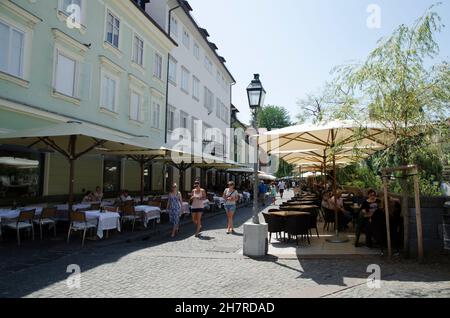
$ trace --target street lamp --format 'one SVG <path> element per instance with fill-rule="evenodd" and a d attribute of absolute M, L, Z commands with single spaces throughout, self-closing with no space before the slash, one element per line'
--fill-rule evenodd
<path fill-rule="evenodd" d="M 258 136 L 255 137 L 254 178 L 254 189 L 253 212 L 252 222 L 244 224 L 244 247 L 243 251 L 244 255 L 256 257 L 266 255 L 268 246 L 267 238 L 268 228 L 268 224 L 260 224 L 258 214 L 258 188 L 259 184 L 258 180 L 259 162 Z M 253 126 L 258 135 L 258 111 L 263 107 L 266 93 L 263 87 L 258 74 L 254 74 L 254 78 L 251 82 L 247 89 L 247 93 L 250 108 L 254 114 Z"/>
<path fill-rule="evenodd" d="M 248 97 L 249 105 L 254 117 L 253 124 L 256 134 L 258 134 L 258 112 L 263 106 L 264 101 L 266 93 L 259 78 L 261 76 L 258 74 L 254 74 L 254 78 L 251 82 L 247 89 L 247 93 Z M 254 175 L 254 189 L 253 212 L 253 224 L 259 224 L 258 209 L 258 190 L 259 182 L 258 178 L 259 166 L 259 159 L 258 138 L 259 137 L 255 136 L 255 140 Z"/>

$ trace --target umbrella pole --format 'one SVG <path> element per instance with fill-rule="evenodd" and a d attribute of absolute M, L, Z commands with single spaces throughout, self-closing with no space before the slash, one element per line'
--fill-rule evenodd
<path fill-rule="evenodd" d="M 144 202 L 144 167 L 145 163 L 143 155 L 140 159 L 140 172 L 141 176 L 140 181 L 140 201 L 142 205 Z"/>
<path fill-rule="evenodd" d="M 69 147 L 69 194 L 68 207 L 69 215 L 72 210 L 73 203 L 74 199 L 73 197 L 74 191 L 74 180 L 75 160 L 76 142 L 77 136 L 70 136 Z"/>
<path fill-rule="evenodd" d="M 334 200 L 335 220 L 335 228 L 336 226 L 335 233 L 336 233 L 334 238 L 328 239 L 327 238 L 327 242 L 332 243 L 345 243 L 349 241 L 348 239 L 341 239 L 339 233 L 338 211 L 337 206 L 337 189 L 336 168 L 336 158 L 334 152 L 333 154 L 333 186 Z M 334 136 L 333 131 L 332 134 Z"/>

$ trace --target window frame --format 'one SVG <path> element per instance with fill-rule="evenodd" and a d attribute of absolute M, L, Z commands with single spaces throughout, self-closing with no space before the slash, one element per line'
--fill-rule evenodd
<path fill-rule="evenodd" d="M 80 91 L 79 93 L 80 87 L 80 66 L 81 62 L 78 57 L 69 51 L 57 45 L 55 48 L 53 67 L 53 74 L 52 89 L 54 94 L 59 94 L 67 97 L 76 99 L 80 99 Z M 64 56 L 66 58 L 74 61 L 75 63 L 74 67 L 73 90 L 73 95 L 68 95 L 64 93 L 57 90 L 56 85 L 58 78 L 57 79 L 59 55 Z"/>
<path fill-rule="evenodd" d="M 119 110 L 119 103 L 120 93 L 119 95 L 120 87 L 120 77 L 116 74 L 115 74 L 104 67 L 102 67 L 101 70 L 100 75 L 101 73 L 100 82 L 100 109 L 111 113 L 118 114 Z M 114 98 L 115 103 L 114 104 L 114 109 L 109 109 L 106 105 L 102 105 L 103 103 L 104 95 L 103 86 L 105 75 L 109 77 L 110 79 L 115 81 L 116 83 Z"/>
<path fill-rule="evenodd" d="M 168 78 L 169 82 L 175 86 L 177 86 L 177 67 L 178 61 L 174 58 L 171 55 L 169 58 L 169 71 Z M 172 70 L 174 74 L 174 78 L 171 78 L 171 70 Z M 171 69 L 171 68 L 171 63 L 172 61 L 173 69 Z"/>
<path fill-rule="evenodd" d="M 200 101 L 200 91 L 201 83 L 199 79 L 194 75 L 193 74 L 192 87 L 192 95 L 194 100 Z M 197 89 L 197 90 L 195 89 L 196 87 Z"/>
<path fill-rule="evenodd" d="M 120 50 L 121 44 L 121 36 L 122 22 L 120 17 L 113 11 L 109 8 L 106 8 L 105 30 L 105 37 L 104 42 L 111 46 L 112 47 L 118 50 Z M 118 37 L 118 42 L 116 47 L 114 44 L 114 20 L 113 21 L 112 39 L 112 43 L 108 41 L 108 28 L 109 22 L 108 20 L 110 14 L 113 18 L 113 19 L 118 20 L 119 22 Z"/>
<path fill-rule="evenodd" d="M 143 110 L 145 101 L 145 96 L 144 92 L 133 85 L 130 85 L 129 92 L 129 118 L 130 120 L 135 122 L 142 123 L 144 122 L 143 114 Z M 137 95 L 139 98 L 138 111 L 137 118 L 133 118 L 132 115 L 132 96 L 133 94 Z"/>
<path fill-rule="evenodd" d="M 161 80 L 162 80 L 163 72 L 163 59 L 162 55 L 159 52 L 155 52 L 154 57 L 154 65 L 153 76 L 158 79 Z M 160 63 L 160 64 L 157 63 L 159 59 Z M 158 66 L 159 64 L 159 68 L 158 70 Z"/>
<path fill-rule="evenodd" d="M 3 73 L 18 79 L 25 80 L 26 67 L 25 62 L 27 51 L 26 53 L 27 45 L 27 31 L 17 27 L 17 25 L 12 24 L 5 20 L 0 16 L 0 23 L 4 24 L 8 28 L 9 36 L 7 65 L 8 70 L 0 70 Z M 13 56 L 12 51 L 12 36 L 14 30 L 22 35 L 21 57 L 20 64 L 20 75 L 12 74 L 11 69 L 11 56 Z"/>
<path fill-rule="evenodd" d="M 181 69 L 181 70 L 180 89 L 187 94 L 189 94 L 190 72 L 186 67 L 182 66 Z"/>
<path fill-rule="evenodd" d="M 143 68 L 145 68 L 145 64 L 144 66 L 145 60 L 145 42 L 142 36 L 135 32 L 133 32 L 132 45 L 132 59 L 131 57 L 132 62 L 139 66 Z M 140 64 L 138 60 L 136 60 L 136 57 L 139 59 L 139 58 L 140 57 L 135 55 L 140 53 L 135 52 L 137 48 L 136 45 L 136 40 L 140 41 L 142 44 L 141 50 L 141 54 L 140 58 L 141 58 Z"/>

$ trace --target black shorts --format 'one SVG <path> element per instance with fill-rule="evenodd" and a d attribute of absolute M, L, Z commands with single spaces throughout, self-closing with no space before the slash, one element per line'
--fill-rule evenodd
<path fill-rule="evenodd" d="M 284 193 L 285 190 L 283 189 L 281 189 L 279 190 L 281 194 Z"/>
<path fill-rule="evenodd" d="M 191 212 L 194 213 L 204 213 L 204 209 L 191 209 Z"/>

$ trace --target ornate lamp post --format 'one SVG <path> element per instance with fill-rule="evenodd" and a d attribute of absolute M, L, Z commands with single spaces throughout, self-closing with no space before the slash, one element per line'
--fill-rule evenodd
<path fill-rule="evenodd" d="M 245 256 L 262 256 L 266 255 L 268 246 L 267 237 L 268 228 L 267 224 L 260 224 L 258 214 L 258 188 L 259 184 L 258 180 L 259 160 L 258 137 L 256 135 L 254 146 L 255 153 L 254 160 L 255 158 L 254 167 L 254 190 L 253 213 L 252 222 L 244 224 L 244 247 L 243 251 Z M 259 78 L 259 74 L 255 74 L 254 78 L 247 89 L 249 104 L 254 116 L 253 125 L 257 135 L 258 133 L 258 117 L 257 119 L 258 112 L 263 106 L 266 93 Z"/>
<path fill-rule="evenodd" d="M 250 84 L 247 89 L 247 93 L 249 102 L 249 105 L 254 117 L 253 124 L 256 134 L 258 134 L 258 112 L 263 106 L 266 93 L 259 78 L 261 76 L 255 73 L 254 78 Z M 259 166 L 259 156 L 258 141 L 258 137 L 255 137 L 255 149 L 254 176 L 254 189 L 253 212 L 253 224 L 259 224 L 258 209 L 258 190 L 259 182 L 258 178 Z"/>

